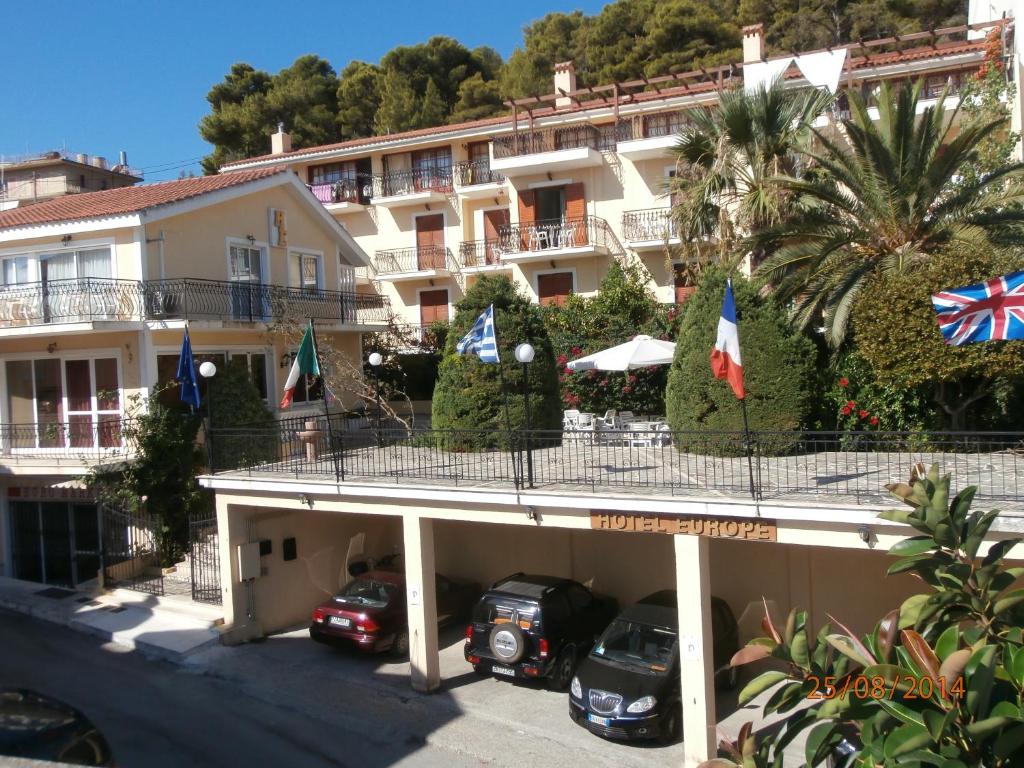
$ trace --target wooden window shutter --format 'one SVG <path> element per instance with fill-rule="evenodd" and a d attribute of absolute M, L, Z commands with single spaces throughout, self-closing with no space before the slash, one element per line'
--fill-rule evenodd
<path fill-rule="evenodd" d="M 528 249 L 529 231 L 536 220 L 536 193 L 532 190 L 524 190 L 519 192 L 518 202 L 519 210 L 519 234 L 520 240 L 519 249 L 524 251 Z"/>
<path fill-rule="evenodd" d="M 578 245 L 587 243 L 587 228 L 585 219 L 586 213 L 586 201 L 584 195 L 584 183 L 575 183 L 568 185 L 564 188 L 565 200 L 565 217 L 576 230 L 575 235 L 575 243 Z"/>

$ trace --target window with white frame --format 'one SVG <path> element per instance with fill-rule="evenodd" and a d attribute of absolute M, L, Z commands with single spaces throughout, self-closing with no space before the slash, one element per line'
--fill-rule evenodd
<path fill-rule="evenodd" d="M 5 286 L 10 286 L 22 284 L 29 282 L 29 257 L 24 255 L 6 257 L 0 260 L 0 282 Z"/>
<path fill-rule="evenodd" d="M 89 278 L 112 278 L 111 250 L 109 246 L 96 248 L 45 253 L 39 255 L 40 276 L 43 282 Z"/>
<path fill-rule="evenodd" d="M 308 292 L 315 292 L 322 287 L 321 280 L 320 256 L 316 254 L 298 253 L 295 256 L 297 262 L 298 274 L 298 287 Z"/>
<path fill-rule="evenodd" d="M 262 249 L 257 247 L 250 247 L 239 245 L 231 245 L 229 249 L 229 277 L 231 281 L 261 283 L 263 270 L 262 265 Z"/>

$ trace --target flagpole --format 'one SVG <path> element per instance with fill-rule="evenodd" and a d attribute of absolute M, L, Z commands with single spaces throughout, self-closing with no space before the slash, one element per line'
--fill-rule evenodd
<path fill-rule="evenodd" d="M 758 500 L 758 495 L 754 483 L 754 476 L 752 464 L 752 442 L 750 437 L 750 433 L 745 393 L 744 391 L 744 397 L 740 398 L 742 416 L 743 420 L 744 434 L 744 448 L 747 460 L 748 468 L 749 485 L 752 498 L 756 503 Z M 736 328 L 737 346 L 739 346 L 739 329 L 740 315 L 738 311 L 736 314 Z M 731 278 L 728 282 L 729 289 L 731 290 Z"/>
<path fill-rule="evenodd" d="M 507 430 L 509 435 L 510 447 L 513 445 L 513 438 L 512 423 L 510 417 L 507 388 L 504 375 L 503 364 L 500 353 L 499 342 L 496 317 L 493 321 L 493 328 L 495 339 L 495 348 L 498 352 L 499 379 L 502 392 L 503 404 Z M 514 484 L 517 489 L 520 487 L 519 477 L 521 476 L 521 471 L 517 471 L 516 457 L 513 455 L 512 464 L 514 480 Z M 518 459 L 521 463 L 521 452 Z"/>
<path fill-rule="evenodd" d="M 323 403 L 327 429 L 329 449 L 332 456 L 337 481 L 342 480 L 341 469 L 338 453 L 335 446 L 334 435 L 330 422 L 329 406 L 327 399 L 327 386 L 324 374 L 324 370 L 317 341 L 313 319 L 309 317 L 309 324 L 321 385 L 321 394 Z"/>

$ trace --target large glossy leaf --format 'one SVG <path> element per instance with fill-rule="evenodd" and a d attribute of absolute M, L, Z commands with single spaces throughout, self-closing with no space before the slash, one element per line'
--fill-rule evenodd
<path fill-rule="evenodd" d="M 798 704 L 806 700 L 806 694 L 802 685 L 783 685 L 778 688 L 769 698 L 764 707 L 765 714 L 770 714 L 776 712 L 785 712 L 790 710 Z"/>
<path fill-rule="evenodd" d="M 965 542 L 963 548 L 967 558 L 974 559 L 983 540 L 992 524 L 999 514 L 999 510 L 994 510 L 985 513 L 981 516 L 977 523 L 972 529 Z"/>
<path fill-rule="evenodd" d="M 1014 606 L 1024 602 L 1024 588 L 1011 591 L 1000 596 L 993 606 L 993 613 L 997 616 L 1008 610 Z"/>
<path fill-rule="evenodd" d="M 935 653 L 939 660 L 943 661 L 954 651 L 959 647 L 960 635 L 958 626 L 949 626 L 938 638 L 935 643 Z"/>
<path fill-rule="evenodd" d="M 738 698 L 738 704 L 744 705 L 761 693 L 784 680 L 788 679 L 788 675 L 782 671 L 772 670 L 761 674 L 749 682 L 740 692 Z"/>
<path fill-rule="evenodd" d="M 939 672 L 940 662 L 937 656 L 922 636 L 914 630 L 906 629 L 901 632 L 902 645 L 906 648 L 917 665 L 924 675 L 933 679 L 937 678 Z"/>
<path fill-rule="evenodd" d="M 1020 538 L 998 541 L 990 547 L 988 552 L 982 561 L 982 565 L 989 565 L 996 562 L 1001 559 L 1015 546 L 1024 540 Z"/>
<path fill-rule="evenodd" d="M 939 669 L 939 677 L 943 682 L 944 689 L 948 695 L 957 679 L 962 676 L 965 667 L 971 657 L 972 651 L 966 648 L 955 651 L 945 658 L 942 662 Z"/>
<path fill-rule="evenodd" d="M 872 665 L 872 661 L 867 653 L 862 653 L 858 647 L 852 642 L 849 636 L 837 634 L 828 635 L 827 642 L 840 652 L 861 666 L 867 667 Z"/>
<path fill-rule="evenodd" d="M 993 664 L 996 650 L 995 646 L 983 646 L 972 654 L 965 667 L 964 673 L 967 681 L 965 701 L 968 711 L 976 718 L 981 719 L 987 714 L 995 673 Z"/>
<path fill-rule="evenodd" d="M 998 758 L 1011 758 L 1018 757 L 1024 753 L 1024 724 L 1018 723 L 1009 727 L 997 737 L 993 746 L 993 751 Z"/>
<path fill-rule="evenodd" d="M 843 738 L 836 728 L 836 724 L 832 722 L 824 722 L 812 729 L 808 735 L 805 746 L 805 758 L 807 766 L 816 766 L 828 757 L 832 750 Z"/>
<path fill-rule="evenodd" d="M 730 666 L 735 667 L 754 662 L 771 656 L 771 649 L 763 645 L 748 645 L 735 653 L 730 660 Z"/>
<path fill-rule="evenodd" d="M 926 727 L 934 742 L 940 742 L 946 729 L 956 715 L 956 710 L 951 709 L 943 714 L 936 710 L 928 709 L 924 709 L 922 713 Z"/>
<path fill-rule="evenodd" d="M 877 700 L 877 704 L 894 717 L 903 723 L 919 726 L 922 730 L 925 727 L 923 716 L 920 712 L 895 699 L 890 699 L 885 696 Z"/>
<path fill-rule="evenodd" d="M 964 731 L 972 738 L 982 741 L 995 732 L 1000 730 L 1014 721 L 1013 718 L 1002 716 L 996 716 L 983 719 L 969 724 L 964 727 Z"/>
<path fill-rule="evenodd" d="M 899 609 L 893 609 L 882 618 L 879 623 L 876 631 L 875 644 L 881 661 L 889 661 L 891 654 L 891 650 L 898 631 L 899 617 Z"/>
<path fill-rule="evenodd" d="M 977 490 L 977 486 L 968 486 L 960 491 L 954 498 L 950 505 L 950 515 L 954 524 L 959 527 L 963 525 L 967 518 L 974 497 Z"/>
<path fill-rule="evenodd" d="M 922 554 L 929 551 L 935 547 L 935 543 L 931 536 L 919 536 L 902 540 L 893 545 L 889 550 L 889 554 L 898 557 L 905 557 Z"/>
<path fill-rule="evenodd" d="M 932 744 L 933 739 L 925 727 L 914 724 L 904 724 L 893 729 L 885 739 L 884 753 L 887 758 L 893 758 L 908 754 Z"/>
<path fill-rule="evenodd" d="M 893 575 L 913 570 L 932 561 L 931 554 L 926 553 L 902 558 L 891 565 L 887 570 L 887 575 Z"/>
<path fill-rule="evenodd" d="M 899 620 L 899 628 L 912 627 L 916 625 L 921 611 L 925 604 L 929 598 L 929 594 L 916 594 L 906 599 L 900 607 Z"/>

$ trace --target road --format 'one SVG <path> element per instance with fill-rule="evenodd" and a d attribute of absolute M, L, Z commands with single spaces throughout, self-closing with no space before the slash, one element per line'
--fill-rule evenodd
<path fill-rule="evenodd" d="M 67 702 L 83 711 L 109 739 L 119 768 L 155 768 L 189 766 L 292 766 L 301 767 L 446 766 L 481 765 L 479 760 L 425 743 L 422 719 L 405 710 L 403 699 L 379 699 L 366 703 L 356 694 L 345 708 L 323 707 L 323 714 L 246 693 L 239 684 L 158 661 L 152 661 L 101 640 L 19 614 L 0 610 L 0 686 L 31 688 Z"/>

